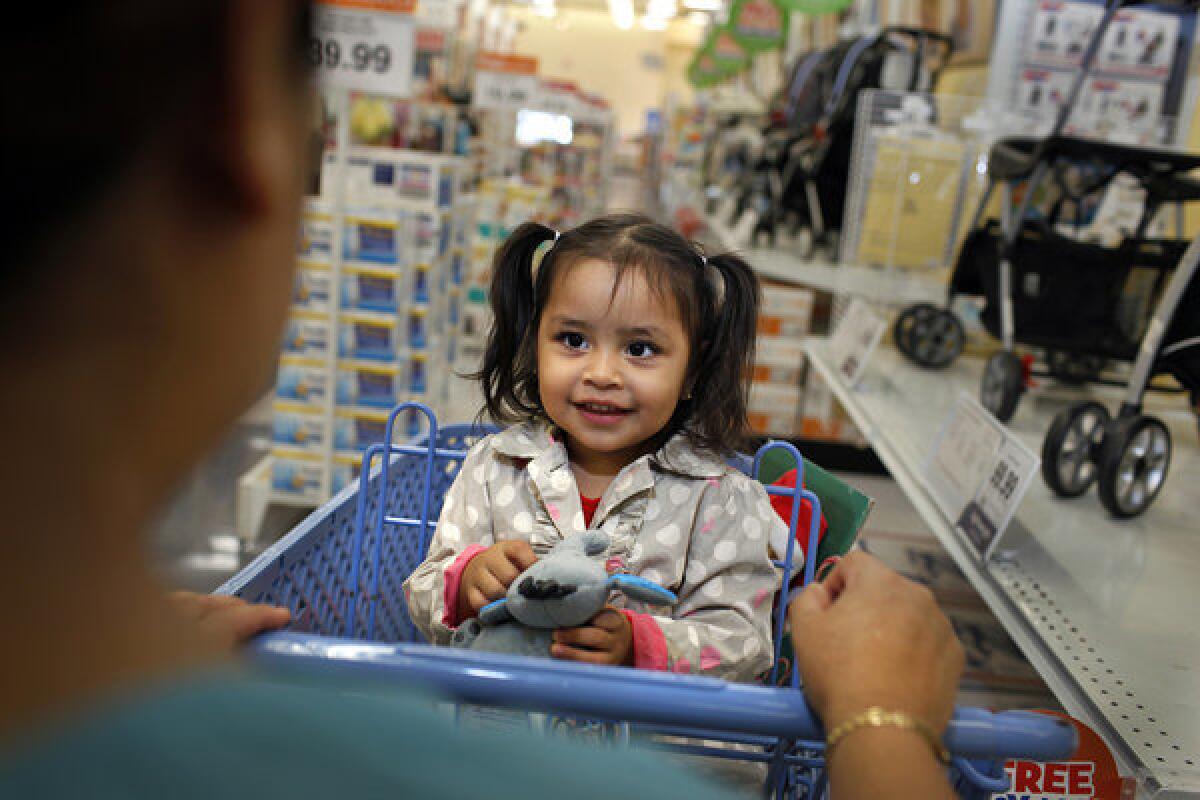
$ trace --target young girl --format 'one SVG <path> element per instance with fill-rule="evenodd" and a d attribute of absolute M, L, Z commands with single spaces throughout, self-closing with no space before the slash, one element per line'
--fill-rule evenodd
<path fill-rule="evenodd" d="M 457 625 L 503 595 L 515 577 L 562 537 L 590 526 L 610 533 L 607 567 L 656 581 L 678 594 L 673 608 L 652 608 L 621 596 L 582 627 L 557 631 L 550 655 L 567 660 L 714 675 L 733 680 L 752 680 L 771 665 L 771 602 L 779 581 L 768 555 L 769 542 L 781 552 L 788 534 L 758 482 L 727 466 L 723 458 L 742 445 L 746 426 L 746 372 L 752 356 L 758 305 L 758 283 L 748 266 L 732 254 L 707 258 L 674 231 L 637 214 L 605 216 L 562 234 L 534 222 L 520 225 L 497 254 L 490 297 L 495 317 L 480 375 L 487 411 L 495 419 L 515 425 L 473 446 L 448 494 L 426 559 L 404 584 L 411 617 L 433 643 L 447 643 Z M 550 243 L 539 263 L 536 251 Z"/>

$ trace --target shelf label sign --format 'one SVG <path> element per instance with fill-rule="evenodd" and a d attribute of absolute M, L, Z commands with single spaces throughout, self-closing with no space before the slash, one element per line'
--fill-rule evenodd
<path fill-rule="evenodd" d="M 322 0 L 314 6 L 313 24 L 309 45 L 309 56 L 323 86 L 404 97 L 411 96 L 414 70 L 415 28 L 412 13 L 416 5 L 415 0 Z"/>
<path fill-rule="evenodd" d="M 870 358 L 885 332 L 886 323 L 863 298 L 854 297 L 830 339 L 829 347 L 834 367 L 852 388 L 858 383 L 864 373 Z"/>
<path fill-rule="evenodd" d="M 1039 457 L 982 407 L 975 398 L 964 392 L 959 397 L 937 439 L 926 467 L 926 478 L 936 503 L 985 560 L 990 557 L 1001 535 L 1009 524 L 1040 466 Z"/>
<path fill-rule="evenodd" d="M 1120 775 L 1112 753 L 1096 733 L 1086 724 L 1058 712 L 1038 710 L 1033 712 L 1057 718 L 1074 728 L 1078 741 L 1077 750 L 1063 761 L 1044 762 L 1029 760 L 1008 760 L 1005 765 L 1007 788 L 990 796 L 994 800 L 1096 800 L 1118 800 L 1133 796 L 1137 785 L 1133 778 Z"/>
<path fill-rule="evenodd" d="M 537 76 L 538 60 L 533 57 L 485 52 L 476 55 L 476 68 L 472 102 L 475 108 L 490 110 L 513 110 L 530 107 L 539 92 L 539 82 Z"/>

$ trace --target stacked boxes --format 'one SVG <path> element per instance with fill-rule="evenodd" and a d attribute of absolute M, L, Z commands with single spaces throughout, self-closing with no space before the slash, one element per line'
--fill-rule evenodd
<path fill-rule="evenodd" d="M 328 428 L 325 421 L 332 400 L 330 374 L 334 336 L 332 316 L 334 232 L 333 214 L 329 205 L 318 201 L 308 201 L 303 212 L 297 243 L 298 262 L 293 288 L 291 313 L 285 327 L 278 372 L 272 431 L 272 453 L 274 458 L 271 480 L 273 490 L 291 495 L 318 497 L 322 490 L 324 458 L 328 447 Z"/>
<path fill-rule="evenodd" d="M 458 351 L 456 327 L 461 320 L 470 214 L 459 213 L 459 161 L 451 157 L 388 149 L 360 148 L 350 151 L 342 181 L 347 204 L 338 212 L 328 202 L 314 201 L 307 206 L 299 235 L 297 275 L 277 380 L 273 453 L 272 487 L 276 492 L 318 503 L 356 477 L 364 450 L 383 440 L 388 412 L 401 401 L 420 401 L 437 410 L 445 401 L 446 379 Z M 411 414 L 394 433 L 398 439 L 416 433 L 421 419 Z M 326 173 L 322 185 L 331 193 L 337 180 Z"/>
<path fill-rule="evenodd" d="M 802 400 L 802 380 L 804 372 L 804 341 L 810 330 L 814 298 L 812 291 L 764 281 L 758 327 L 755 360 L 752 370 L 752 382 L 748 405 L 748 416 L 751 429 L 756 433 L 784 437 L 796 436 L 799 432 L 799 417 Z"/>

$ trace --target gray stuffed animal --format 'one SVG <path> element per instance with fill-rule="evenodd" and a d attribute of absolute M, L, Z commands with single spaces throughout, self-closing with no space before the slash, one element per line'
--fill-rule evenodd
<path fill-rule="evenodd" d="M 453 646 L 491 652 L 548 657 L 554 629 L 581 626 L 603 609 L 612 591 L 621 591 L 631 598 L 656 605 L 671 605 L 678 601 L 673 593 L 657 584 L 636 576 L 621 574 L 609 575 L 600 557 L 610 546 L 609 536 L 603 531 L 590 530 L 564 538 L 513 581 L 505 597 L 484 607 L 477 616 L 459 626 L 452 638 Z"/>

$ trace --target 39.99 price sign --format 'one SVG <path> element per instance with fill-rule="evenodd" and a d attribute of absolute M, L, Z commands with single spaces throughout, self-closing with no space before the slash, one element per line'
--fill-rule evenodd
<path fill-rule="evenodd" d="M 314 6 L 313 26 L 308 49 L 309 58 L 323 84 L 335 87 L 405 97 L 411 95 L 414 63 L 414 26 L 410 3 L 327 2 Z"/>

